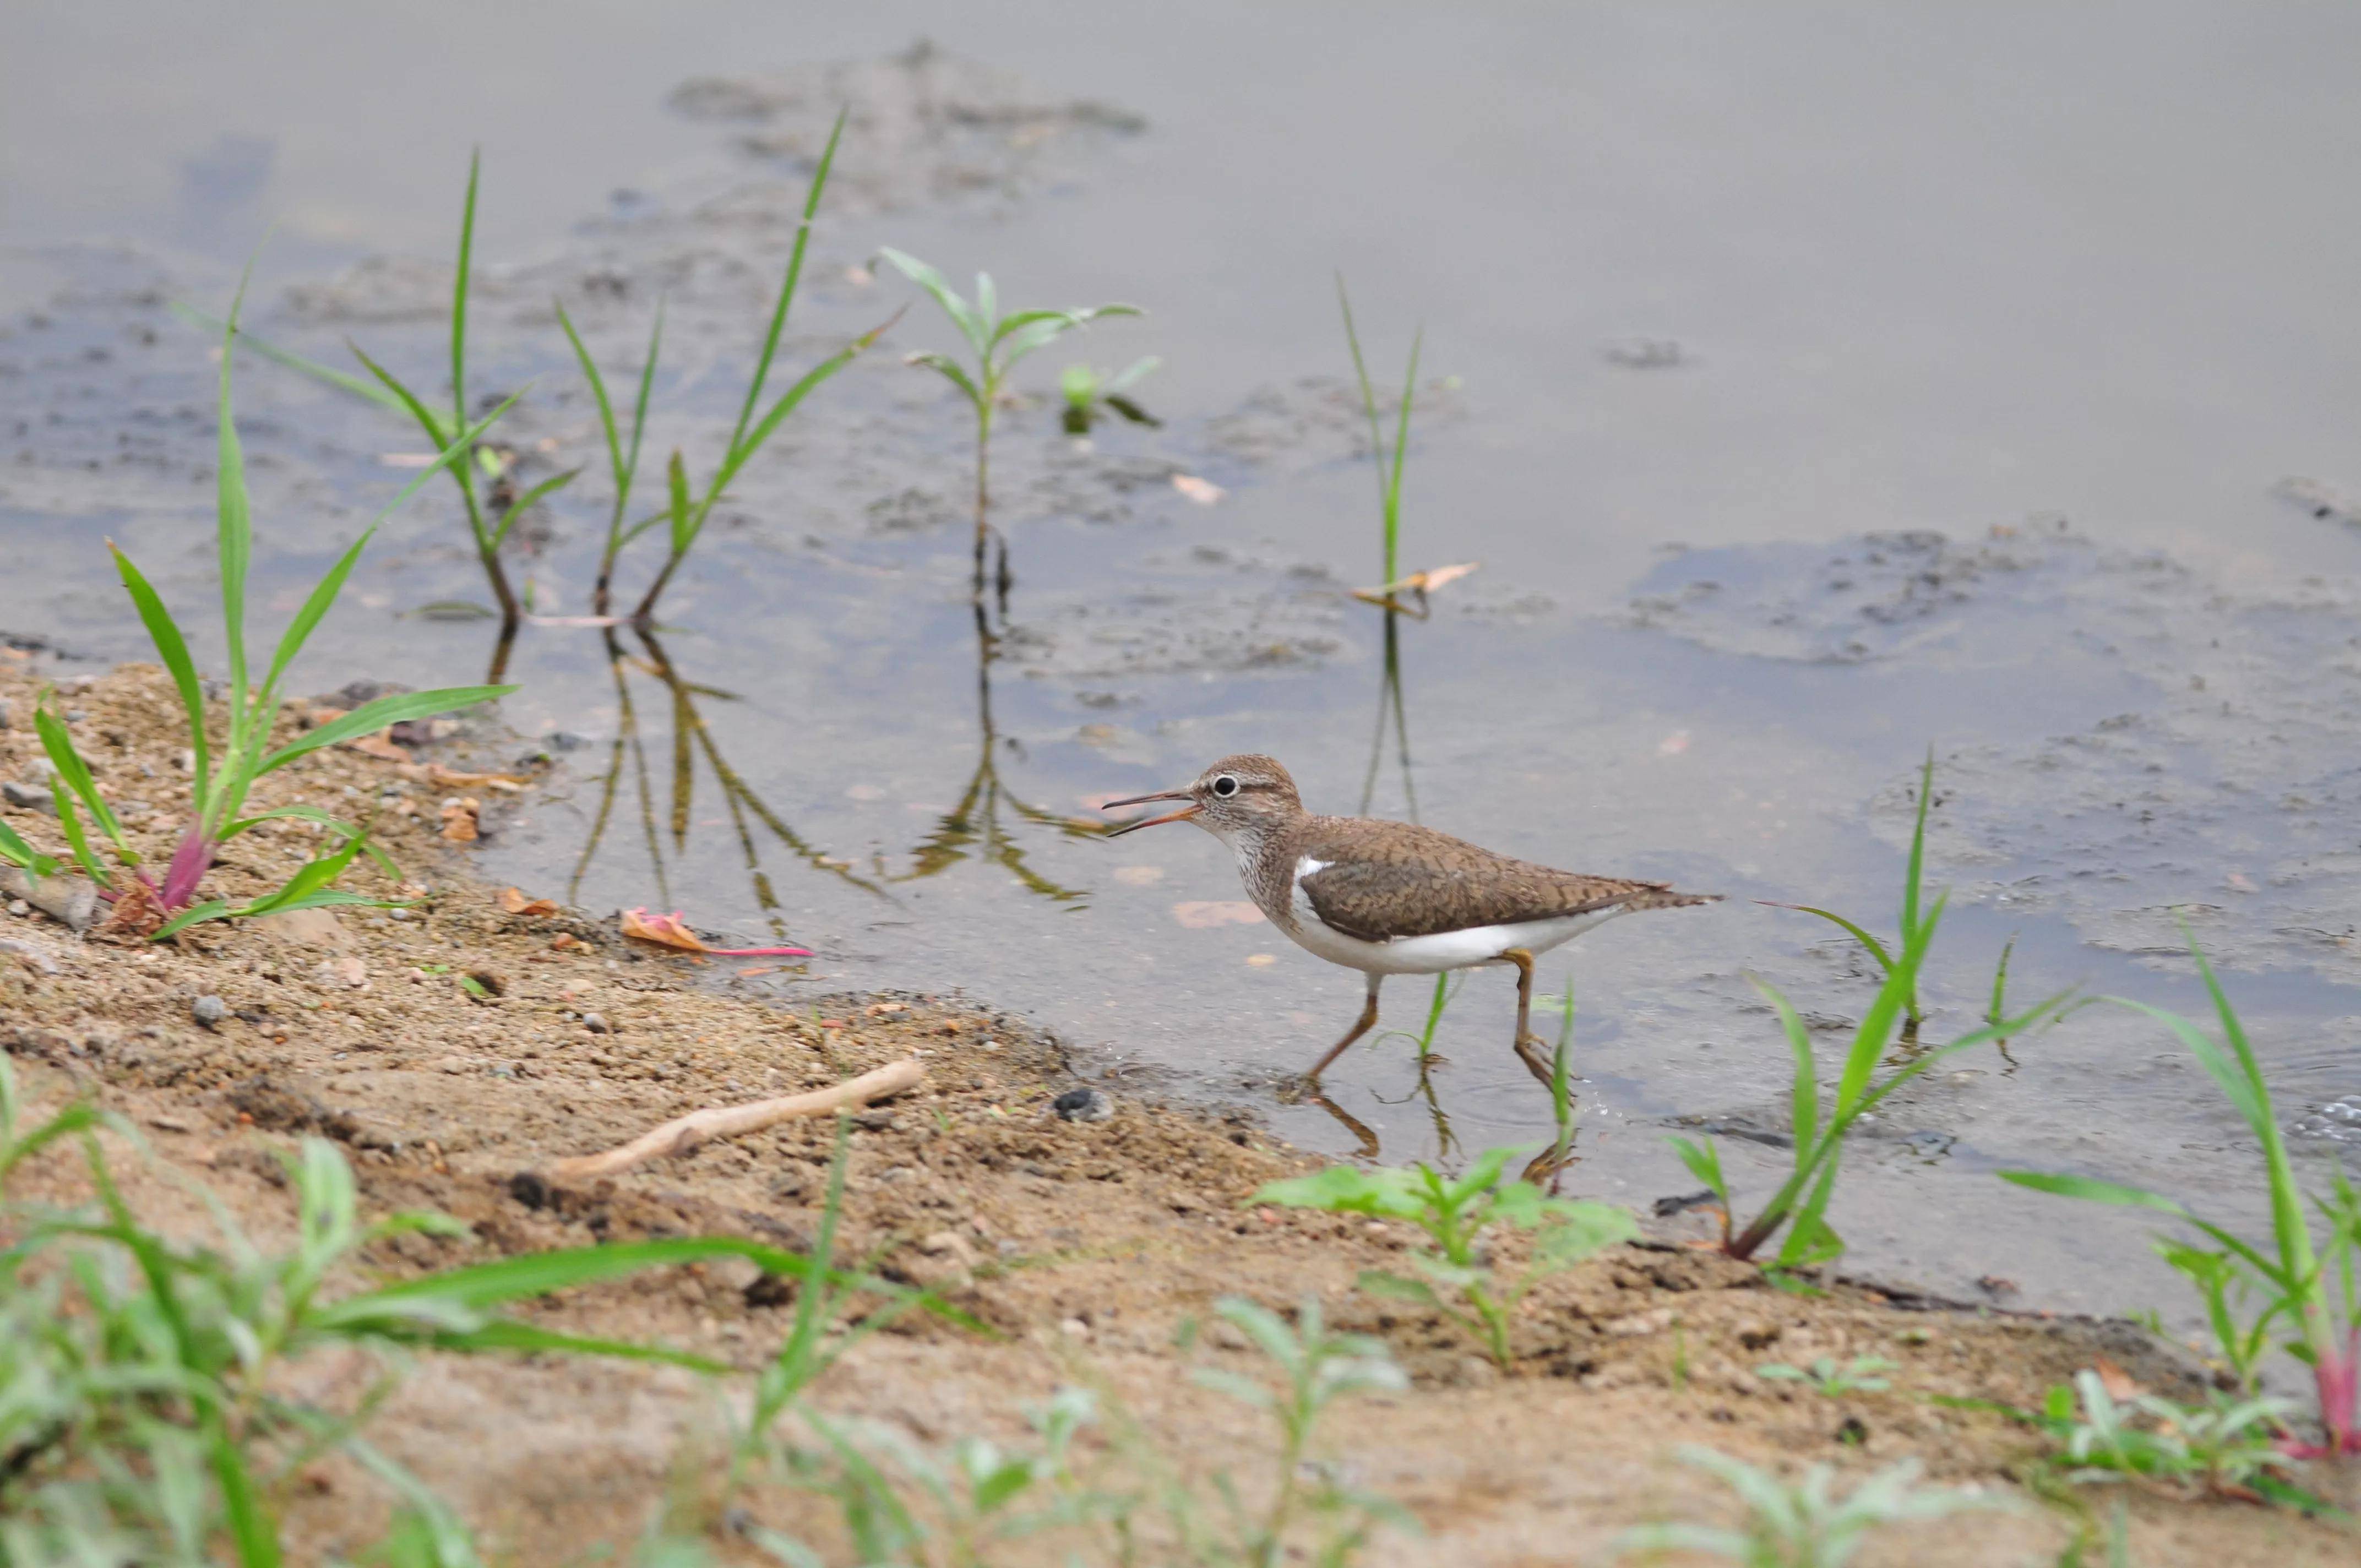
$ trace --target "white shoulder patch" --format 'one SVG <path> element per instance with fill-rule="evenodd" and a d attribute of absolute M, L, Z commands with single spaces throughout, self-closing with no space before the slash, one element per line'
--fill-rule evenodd
<path fill-rule="evenodd" d="M 1323 861 L 1305 855 L 1298 860 L 1293 873 L 1293 879 L 1298 884 L 1307 878 L 1328 867 L 1332 862 Z"/>

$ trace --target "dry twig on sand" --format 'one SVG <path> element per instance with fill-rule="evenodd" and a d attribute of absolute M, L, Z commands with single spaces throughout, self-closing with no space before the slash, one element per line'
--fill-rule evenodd
<path fill-rule="evenodd" d="M 906 1058 L 846 1081 L 819 1090 L 738 1105 L 707 1108 L 667 1122 L 629 1143 L 602 1153 L 557 1161 L 548 1174 L 557 1180 L 573 1181 L 610 1175 L 653 1158 L 686 1154 L 709 1139 L 751 1132 L 793 1118 L 826 1113 L 842 1107 L 864 1104 L 914 1089 L 924 1078 L 924 1069 L 916 1058 Z"/>

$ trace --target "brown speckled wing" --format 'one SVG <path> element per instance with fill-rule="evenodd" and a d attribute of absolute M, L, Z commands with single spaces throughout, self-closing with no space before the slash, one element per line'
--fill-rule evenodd
<path fill-rule="evenodd" d="M 1329 863 L 1301 883 L 1318 918 L 1335 930 L 1368 941 L 1423 936 L 1474 927 L 1547 919 L 1626 905 L 1636 909 L 1713 902 L 1713 896 L 1674 893 L 1666 883 L 1568 872 L 1512 859 L 1431 829 L 1412 825 L 1337 817 L 1313 817 L 1298 829 L 1289 861 L 1304 857 Z"/>

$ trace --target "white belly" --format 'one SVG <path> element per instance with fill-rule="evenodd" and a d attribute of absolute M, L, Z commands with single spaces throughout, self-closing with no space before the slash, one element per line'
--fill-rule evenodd
<path fill-rule="evenodd" d="M 1515 948 L 1538 955 L 1626 911 L 1620 907 L 1537 921 L 1481 927 L 1372 943 L 1337 932 L 1321 924 L 1300 884 L 1300 878 L 1319 868 L 1319 862 L 1307 861 L 1300 865 L 1297 884 L 1292 888 L 1293 938 L 1301 947 L 1331 962 L 1375 974 L 1433 974 L 1485 963 Z"/>

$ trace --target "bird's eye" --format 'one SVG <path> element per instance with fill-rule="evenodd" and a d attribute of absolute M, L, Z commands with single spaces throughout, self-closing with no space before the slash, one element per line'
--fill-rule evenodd
<path fill-rule="evenodd" d="M 1215 796 L 1226 798 L 1235 795 L 1240 787 L 1237 779 L 1231 775 L 1219 775 L 1212 782 L 1211 788 Z"/>

